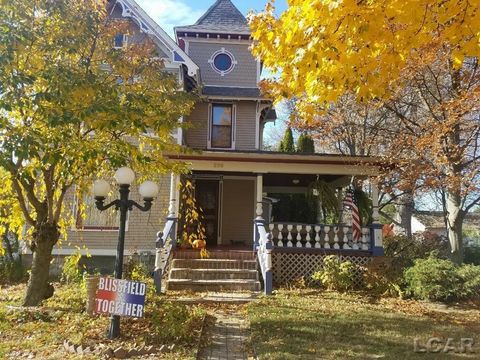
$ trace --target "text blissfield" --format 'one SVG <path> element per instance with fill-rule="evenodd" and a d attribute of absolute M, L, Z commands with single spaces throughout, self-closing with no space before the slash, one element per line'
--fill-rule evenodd
<path fill-rule="evenodd" d="M 146 289 L 146 284 L 141 282 L 101 277 L 99 280 L 98 291 L 97 289 L 95 312 L 101 314 L 106 314 L 122 316 L 138 317 L 142 317 L 144 313 L 144 309 Z"/>

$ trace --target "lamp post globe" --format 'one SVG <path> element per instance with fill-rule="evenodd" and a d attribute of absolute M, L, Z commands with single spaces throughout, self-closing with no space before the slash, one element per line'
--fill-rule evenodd
<path fill-rule="evenodd" d="M 151 181 L 146 181 L 141 184 L 139 188 L 139 192 L 143 199 L 151 199 L 155 198 L 158 194 L 159 190 L 158 186 L 155 182 Z"/>
<path fill-rule="evenodd" d="M 93 194 L 95 198 L 105 198 L 107 197 L 109 192 L 110 192 L 110 186 L 108 182 L 104 180 L 100 179 L 101 180 L 96 180 L 93 184 Z"/>
<path fill-rule="evenodd" d="M 135 174 L 133 170 L 128 167 L 123 167 L 118 169 L 115 173 L 114 177 L 116 181 L 119 185 L 131 185 L 135 179 Z"/>

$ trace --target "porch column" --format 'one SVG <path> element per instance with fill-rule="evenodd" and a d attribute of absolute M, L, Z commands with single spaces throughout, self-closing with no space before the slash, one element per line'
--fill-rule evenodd
<path fill-rule="evenodd" d="M 169 204 L 168 213 L 168 218 L 177 218 L 178 216 L 177 212 L 178 210 L 178 188 L 179 176 L 176 174 L 172 173 L 171 175 L 170 188 Z"/>
<path fill-rule="evenodd" d="M 259 239 L 260 235 L 257 229 L 257 224 L 265 224 L 265 221 L 262 216 L 263 214 L 263 174 L 257 174 L 256 181 L 256 207 L 255 214 L 256 212 L 256 217 L 254 221 L 254 238 L 253 251 L 257 251 L 259 244 Z"/>
<path fill-rule="evenodd" d="M 372 184 L 372 219 L 371 236 L 372 254 L 376 256 L 384 256 L 383 241 L 383 226 L 380 222 L 379 209 L 379 194 L 378 187 L 374 184 Z"/>
<path fill-rule="evenodd" d="M 257 174 L 256 185 L 256 216 L 257 214 L 256 220 L 264 220 L 262 216 L 263 214 L 263 175 L 261 174 Z"/>

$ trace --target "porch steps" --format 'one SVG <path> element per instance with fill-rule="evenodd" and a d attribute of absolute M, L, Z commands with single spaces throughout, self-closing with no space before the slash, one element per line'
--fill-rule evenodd
<path fill-rule="evenodd" d="M 206 292 L 211 291 L 225 292 L 232 291 L 249 291 L 253 292 L 260 291 L 261 284 L 258 280 L 257 264 L 255 258 L 255 254 L 251 251 L 238 251 L 212 250 L 208 259 L 200 259 L 198 255 L 198 251 L 175 251 L 167 283 L 166 290 L 179 291 Z"/>

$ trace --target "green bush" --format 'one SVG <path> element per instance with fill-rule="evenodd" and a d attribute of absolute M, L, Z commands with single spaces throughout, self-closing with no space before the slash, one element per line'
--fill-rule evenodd
<path fill-rule="evenodd" d="M 462 279 L 457 271 L 457 266 L 449 260 L 439 259 L 433 255 L 425 259 L 418 259 L 414 261 L 414 265 L 405 271 L 404 276 L 407 285 L 406 289 L 407 293 L 418 299 L 437 301 L 449 301 L 454 299 L 458 296 L 462 289 Z"/>
<path fill-rule="evenodd" d="M 419 299 L 435 301 L 446 301 L 467 299 L 471 299 L 480 297 L 480 266 L 468 264 L 458 266 L 449 260 L 438 259 L 433 252 L 430 257 L 426 259 L 417 259 L 412 267 L 406 270 L 404 276 L 407 288 L 407 292 L 414 297 Z"/>
<path fill-rule="evenodd" d="M 22 282 L 27 279 L 27 272 L 25 268 L 22 263 L 21 259 L 17 259 L 10 261 L 4 259 L 0 259 L 0 284 L 3 285 L 8 284 L 12 284 Z"/>
<path fill-rule="evenodd" d="M 159 302 L 151 312 L 150 317 L 153 330 L 153 335 L 158 342 L 170 342 L 177 341 L 183 343 L 190 343 L 196 339 L 198 335 L 192 330 L 200 327 L 198 323 L 202 321 L 205 313 L 200 307 L 190 307 L 182 303 L 167 301 L 163 302 Z"/>
<path fill-rule="evenodd" d="M 353 288 L 355 280 L 355 266 L 352 262 L 348 261 L 341 262 L 339 257 L 335 255 L 329 255 L 324 258 L 323 263 L 323 268 L 312 275 L 312 280 L 321 282 L 322 285 L 329 290 L 346 291 Z"/>
<path fill-rule="evenodd" d="M 479 245 L 475 245 L 473 246 L 468 246 L 464 248 L 464 263 L 468 264 L 479 265 L 480 265 L 480 247 Z"/>
<path fill-rule="evenodd" d="M 79 247 L 77 247 L 75 252 L 68 256 L 64 258 L 64 263 L 62 269 L 61 281 L 68 284 L 73 283 L 81 283 L 83 280 L 83 275 L 86 270 L 85 265 L 81 265 L 80 262 L 82 255 Z M 91 257 L 87 250 L 87 257 Z"/>
<path fill-rule="evenodd" d="M 467 299 L 480 298 L 480 266 L 476 266 L 471 264 L 466 264 L 458 267 L 458 274 L 462 279 L 463 283 L 462 286 L 462 290 L 458 297 Z"/>

